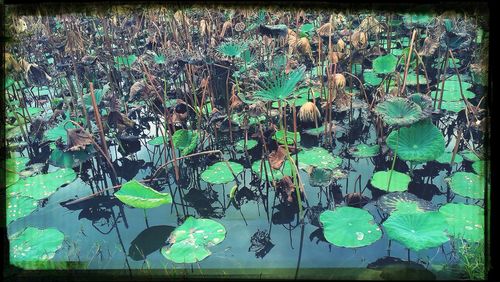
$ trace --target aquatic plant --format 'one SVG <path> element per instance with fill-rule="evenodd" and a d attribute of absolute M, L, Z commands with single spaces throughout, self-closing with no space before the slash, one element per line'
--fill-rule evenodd
<path fill-rule="evenodd" d="M 70 183 L 74 181 L 77 176 L 73 169 L 68 169 L 64 168 L 45 174 L 41 174 L 22 179 L 18 181 L 7 189 L 7 194 L 10 196 L 22 196 L 31 197 L 38 200 L 43 199 L 48 197 L 54 193 L 62 186 Z"/>
<path fill-rule="evenodd" d="M 435 205 L 428 201 L 419 198 L 413 194 L 406 192 L 392 192 L 382 196 L 377 200 L 376 205 L 383 211 L 388 214 L 391 214 L 395 212 L 400 213 L 417 213 L 429 211 L 434 211 L 438 208 Z"/>
<path fill-rule="evenodd" d="M 261 85 L 261 89 L 255 92 L 254 95 L 255 98 L 260 99 L 264 101 L 279 101 L 284 100 L 290 97 L 294 92 L 294 90 L 298 83 L 301 82 L 305 72 L 305 67 L 303 66 L 287 73 L 283 71 L 279 72 L 275 71 L 272 71 L 270 76 L 265 78 Z"/>
<path fill-rule="evenodd" d="M 411 180 L 411 177 L 406 174 L 392 170 L 387 171 L 379 171 L 374 173 L 372 177 L 370 182 L 375 188 L 386 191 L 391 192 L 406 191 Z M 390 179 L 390 185 L 388 183 Z"/>
<path fill-rule="evenodd" d="M 235 177 L 243 171 L 243 167 L 240 163 L 230 162 L 221 161 L 214 164 L 210 166 L 204 171 L 203 171 L 201 175 L 201 179 L 211 184 L 224 184 L 235 180 Z"/>
<path fill-rule="evenodd" d="M 475 199 L 483 199 L 485 192 L 485 181 L 484 176 L 468 172 L 457 172 L 452 175 L 449 181 L 449 185 L 452 191 L 462 196 Z"/>
<path fill-rule="evenodd" d="M 399 97 L 393 97 L 387 99 L 376 106 L 374 110 L 383 120 L 387 124 L 393 126 L 405 126 L 410 125 L 420 120 L 422 116 L 422 110 L 418 105 L 411 101 L 407 99 Z"/>
<path fill-rule="evenodd" d="M 373 61 L 373 70 L 375 73 L 382 74 L 386 74 L 394 72 L 396 68 L 398 60 L 397 57 L 392 54 L 388 54 L 388 55 L 381 56 L 377 58 Z"/>
<path fill-rule="evenodd" d="M 220 45 L 217 49 L 217 51 L 221 53 L 222 55 L 230 57 L 240 57 L 240 56 L 244 51 L 248 49 L 248 45 L 245 43 L 228 42 Z"/>
<path fill-rule="evenodd" d="M 372 145 L 362 144 L 358 145 L 350 148 L 349 151 L 351 155 L 357 158 L 364 158 L 373 157 L 379 154 L 380 149 L 380 145 L 376 144 Z"/>
<path fill-rule="evenodd" d="M 334 210 L 328 210 L 320 214 L 319 219 L 323 227 L 325 237 L 327 241 L 337 246 L 351 248 L 363 247 L 372 244 L 381 238 L 382 234 L 379 226 L 375 223 L 372 215 L 367 211 L 359 208 L 347 207 L 339 207 Z"/>
<path fill-rule="evenodd" d="M 172 203 L 172 196 L 168 193 L 161 193 L 151 188 L 146 186 L 134 179 L 122 185 L 119 191 L 115 192 L 114 195 L 122 202 L 132 207 L 145 209 L 154 208 L 166 204 Z"/>
<path fill-rule="evenodd" d="M 484 209 L 475 205 L 469 205 L 461 203 L 449 203 L 439 207 L 439 212 L 444 215 L 448 225 L 447 233 L 454 237 L 456 239 L 463 239 L 469 242 L 479 242 L 484 240 L 485 229 L 484 226 Z"/>
<path fill-rule="evenodd" d="M 9 236 L 10 248 L 10 263 L 25 269 L 30 269 L 30 265 L 34 264 L 38 269 L 37 262 L 44 262 L 52 259 L 58 250 L 63 246 L 64 234 L 60 231 L 54 228 L 40 229 L 33 227 L 28 227 L 23 230 Z"/>

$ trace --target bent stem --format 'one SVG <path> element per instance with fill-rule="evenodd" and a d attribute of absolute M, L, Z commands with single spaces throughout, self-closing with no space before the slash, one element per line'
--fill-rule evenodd
<path fill-rule="evenodd" d="M 395 164 L 397 157 L 397 153 L 399 145 L 399 133 L 400 129 L 398 128 L 397 134 L 396 145 L 396 149 L 394 155 L 393 161 L 392 163 L 390 172 L 387 187 L 387 191 L 388 193 L 389 189 L 393 172 L 394 170 Z"/>

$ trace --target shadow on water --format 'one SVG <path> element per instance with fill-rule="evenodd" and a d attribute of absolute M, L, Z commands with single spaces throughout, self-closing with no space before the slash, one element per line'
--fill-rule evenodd
<path fill-rule="evenodd" d="M 132 260 L 136 261 L 145 260 L 147 256 L 156 251 L 167 245 L 167 241 L 171 232 L 176 228 L 173 226 L 162 225 L 158 226 L 153 226 L 146 229 L 139 233 L 135 239 L 131 241 L 128 253 L 128 255 Z"/>
<path fill-rule="evenodd" d="M 420 280 L 424 281 L 429 280 L 436 280 L 436 276 L 431 271 L 427 269 L 422 265 L 418 263 L 411 261 L 404 261 L 398 258 L 394 257 L 386 256 L 378 259 L 374 262 L 368 264 L 366 268 L 382 271 L 380 277 L 384 280 Z"/>

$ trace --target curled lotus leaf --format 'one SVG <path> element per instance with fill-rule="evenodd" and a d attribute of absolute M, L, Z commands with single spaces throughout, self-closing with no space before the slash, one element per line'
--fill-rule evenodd
<path fill-rule="evenodd" d="M 142 209 L 154 208 L 164 204 L 172 203 L 172 196 L 168 193 L 161 193 L 149 187 L 144 185 L 136 180 L 132 180 L 124 184 L 123 184 L 119 191 L 114 194 L 120 201 L 130 206 L 137 208 L 144 208 Z"/>
<path fill-rule="evenodd" d="M 382 196 L 378 199 L 376 205 L 383 211 L 388 214 L 392 214 L 393 212 L 406 213 L 417 213 L 429 211 L 434 211 L 438 208 L 435 205 L 428 201 L 419 198 L 413 194 L 406 192 L 392 192 L 394 193 L 389 193 Z"/>
<path fill-rule="evenodd" d="M 407 99 L 399 97 L 393 97 L 385 100 L 385 101 L 378 104 L 377 105 L 374 110 L 384 121 L 387 124 L 393 126 L 405 126 L 410 125 L 418 121 L 422 118 L 422 109 L 415 103 Z"/>

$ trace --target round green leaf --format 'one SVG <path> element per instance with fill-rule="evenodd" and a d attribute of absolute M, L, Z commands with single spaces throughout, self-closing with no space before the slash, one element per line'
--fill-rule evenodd
<path fill-rule="evenodd" d="M 465 109 L 465 105 L 462 99 L 458 101 L 442 101 L 441 108 L 442 109 L 451 112 L 455 112 L 455 113 L 459 112 L 464 109 Z"/>
<path fill-rule="evenodd" d="M 285 137 L 285 134 L 283 130 L 278 130 L 273 137 L 273 139 L 277 141 L 280 144 L 285 144 L 285 138 L 288 145 L 293 145 L 294 143 L 295 133 L 291 131 L 287 131 L 286 135 L 286 139 Z M 296 134 L 297 140 L 296 139 L 298 145 L 299 144 L 301 139 L 300 133 L 297 132 Z"/>
<path fill-rule="evenodd" d="M 393 171 L 391 176 L 389 189 L 387 189 L 389 182 L 390 172 L 392 171 L 388 171 L 379 171 L 373 174 L 371 181 L 371 184 L 376 188 L 385 191 L 393 192 L 402 191 L 406 191 L 411 180 L 410 176 L 400 172 Z"/>
<path fill-rule="evenodd" d="M 406 85 L 417 85 L 417 77 L 416 73 L 412 72 L 407 74 L 406 83 Z M 421 72 L 418 77 L 418 83 L 419 85 L 423 85 L 427 84 L 427 80 L 425 76 Z M 401 74 L 401 76 L 402 78 L 404 74 Z"/>
<path fill-rule="evenodd" d="M 43 199 L 48 197 L 57 191 L 57 189 L 63 185 L 70 183 L 76 179 L 77 175 L 72 169 L 68 169 L 64 168 L 47 174 L 41 174 L 22 179 L 17 182 L 11 186 L 7 190 L 7 194 L 10 196 L 24 196 L 31 197 L 37 200 Z"/>
<path fill-rule="evenodd" d="M 372 70 L 364 70 L 363 75 L 364 80 L 368 85 L 375 86 L 379 85 L 382 81 L 382 78 L 378 76 L 379 75 Z"/>
<path fill-rule="evenodd" d="M 201 175 L 202 180 L 211 184 L 224 184 L 229 182 L 234 181 L 234 177 L 231 171 L 227 166 L 226 162 L 222 161 L 214 164 L 208 167 Z M 241 164 L 233 162 L 228 162 L 232 170 L 236 176 L 243 171 L 243 167 Z"/>
<path fill-rule="evenodd" d="M 22 231 L 16 233 L 9 237 L 10 245 L 10 263 L 20 266 L 24 263 L 29 263 L 43 261 L 47 261 L 53 258 L 55 254 L 62 246 L 64 238 L 64 234 L 58 230 L 53 228 L 44 229 L 40 229 L 32 227 L 28 227 Z"/>
<path fill-rule="evenodd" d="M 452 152 L 444 152 L 440 157 L 436 159 L 436 161 L 442 164 L 450 164 L 453 154 Z M 454 163 L 461 163 L 463 160 L 462 156 L 461 156 L 458 154 L 455 155 Z"/>
<path fill-rule="evenodd" d="M 7 213 L 7 224 L 18 219 L 29 215 L 38 208 L 38 201 L 30 197 L 20 196 L 7 196 L 7 207 L 6 205 Z"/>
<path fill-rule="evenodd" d="M 467 161 L 475 162 L 480 160 L 480 158 L 473 152 L 469 150 L 465 150 L 460 153 L 464 159 L 469 160 Z"/>
<path fill-rule="evenodd" d="M 484 199 L 485 188 L 484 181 L 484 177 L 473 173 L 467 172 L 457 172 L 453 174 L 449 183 L 450 187 L 455 193 L 465 197 L 476 199 Z"/>
<path fill-rule="evenodd" d="M 380 150 L 380 146 L 378 144 L 372 145 L 360 144 L 356 146 L 351 148 L 350 151 L 351 155 L 357 158 L 365 158 L 372 157 L 378 155 Z"/>
<path fill-rule="evenodd" d="M 309 174 L 309 182 L 311 186 L 320 187 L 325 187 L 327 186 L 334 180 L 332 176 L 333 175 L 332 171 L 327 169 L 315 168 L 313 167 Z"/>
<path fill-rule="evenodd" d="M 479 242 L 484 239 L 484 209 L 475 205 L 468 205 L 461 203 L 449 203 L 439 208 L 439 213 L 443 214 L 448 224 L 448 233 L 455 238 L 462 238 L 470 242 Z"/>
<path fill-rule="evenodd" d="M 456 89 L 451 90 L 445 88 L 443 92 L 443 96 L 442 98 L 443 102 L 459 101 L 463 103 L 465 102 L 463 102 L 461 94 L 460 89 L 456 90 Z M 463 90 L 463 94 L 467 99 L 471 99 L 475 97 L 474 93 L 468 90 Z M 433 99 L 439 99 L 441 96 L 441 91 L 438 91 L 437 95 L 435 91 L 434 90 L 431 94 Z"/>
<path fill-rule="evenodd" d="M 172 203 L 172 196 L 168 193 L 161 193 L 153 189 L 142 184 L 136 180 L 132 180 L 124 184 L 123 184 L 120 190 L 113 194 L 122 202 L 130 206 L 137 208 L 144 208 L 142 209 L 154 208 L 164 204 Z"/>
<path fill-rule="evenodd" d="M 199 135 L 195 131 L 183 129 L 180 129 L 175 132 L 172 137 L 173 138 L 173 142 L 176 148 L 180 150 L 181 150 L 182 155 L 187 155 L 194 151 L 195 150 L 198 143 Z"/>
<path fill-rule="evenodd" d="M 394 193 L 389 193 L 382 196 L 377 200 L 377 206 L 383 211 L 388 214 L 392 214 L 393 212 L 404 213 L 418 213 L 428 211 L 433 211 L 437 208 L 430 202 L 419 198 L 413 194 L 405 192 L 392 192 Z"/>
<path fill-rule="evenodd" d="M 367 211 L 363 209 L 350 207 L 344 206 L 346 207 L 339 207 L 332 211 L 328 210 L 324 212 L 320 215 L 319 219 L 323 227 L 323 230 L 326 240 L 334 245 L 342 247 L 355 248 L 370 245 L 380 239 L 382 235 L 382 233 L 379 227 L 374 221 L 373 216 Z"/>
<path fill-rule="evenodd" d="M 394 72 L 396 68 L 397 62 L 398 61 L 397 57 L 391 54 L 386 55 L 376 58 L 373 62 L 373 70 L 375 73 L 382 74 L 386 74 Z"/>
<path fill-rule="evenodd" d="M 472 165 L 473 170 L 479 175 L 485 175 L 486 163 L 484 160 L 477 160 L 479 161 L 475 161 Z"/>
<path fill-rule="evenodd" d="M 314 147 L 311 149 L 301 151 L 298 155 L 299 160 L 299 164 L 302 169 L 302 165 L 309 165 L 317 168 L 328 169 L 332 170 L 338 167 L 342 163 L 342 159 L 338 156 L 334 156 L 325 149 L 321 147 Z"/>
<path fill-rule="evenodd" d="M 449 240 L 449 239 L 445 232 L 447 225 L 447 223 L 443 215 L 438 212 L 424 212 L 422 213 L 393 213 L 383 224 L 389 238 L 397 241 L 409 249 L 416 251 L 440 246 Z"/>
<path fill-rule="evenodd" d="M 245 140 L 241 140 L 235 143 L 235 147 L 236 151 L 240 152 L 244 152 L 245 150 Z M 250 139 L 246 141 L 246 150 L 249 150 L 255 147 L 258 143 L 256 140 Z"/>
<path fill-rule="evenodd" d="M 404 98 L 398 97 L 393 97 L 385 100 L 385 101 L 378 104 L 377 105 L 374 110 L 384 121 L 387 125 L 403 126 L 410 125 L 420 120 L 422 116 L 422 109 L 415 103 L 411 101 Z"/>
<path fill-rule="evenodd" d="M 66 129 L 75 128 L 76 128 L 76 126 L 69 122 L 64 121 L 60 123 L 55 127 L 46 131 L 44 135 L 46 140 L 50 141 L 54 141 L 60 138 L 62 138 L 63 142 L 67 142 L 67 134 Z"/>
<path fill-rule="evenodd" d="M 133 54 L 132 55 L 126 56 L 118 56 L 114 58 L 115 64 L 115 66 L 119 68 L 119 67 L 124 66 L 131 67 L 132 64 L 137 60 L 137 56 Z"/>
<path fill-rule="evenodd" d="M 182 225 L 178 227 L 170 234 L 169 241 L 171 245 L 163 248 L 161 252 L 168 259 L 177 263 L 193 263 L 201 260 L 207 257 L 211 253 L 205 248 L 216 245 L 225 240 L 226 231 L 223 225 L 211 219 L 197 219 L 193 217 L 188 217 Z"/>
<path fill-rule="evenodd" d="M 428 120 L 424 120 L 414 124 L 409 127 L 399 129 L 399 143 L 398 140 L 398 131 L 395 130 L 390 133 L 386 140 L 388 147 L 394 151 L 397 149 L 397 156 L 404 160 L 422 162 L 434 160 L 443 154 L 445 147 L 445 141 L 441 131 Z"/>
<path fill-rule="evenodd" d="M 266 173 L 269 180 L 270 181 L 272 181 L 272 179 L 277 180 L 275 181 L 282 179 L 284 175 L 283 174 L 280 170 L 272 169 L 272 175 L 271 173 L 271 169 L 270 165 L 268 161 L 264 161 L 263 165 L 262 163 L 262 168 L 266 167 L 265 168 L 261 173 L 261 160 L 256 160 L 258 161 L 253 162 L 251 169 L 258 176 L 262 178 L 260 179 L 266 180 Z"/>

